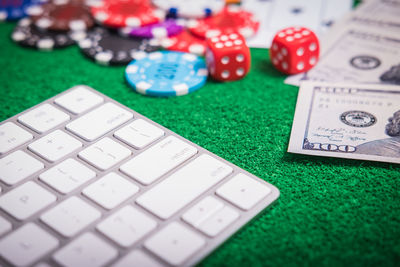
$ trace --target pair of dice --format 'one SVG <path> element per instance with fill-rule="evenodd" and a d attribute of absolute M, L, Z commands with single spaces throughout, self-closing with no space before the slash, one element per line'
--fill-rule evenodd
<path fill-rule="evenodd" d="M 275 68 L 286 74 L 295 74 L 304 72 L 310 69 L 317 63 L 319 56 L 319 44 L 318 39 L 312 31 L 306 28 L 300 27 L 291 27 L 279 31 L 274 37 L 270 51 L 270 57 Z M 207 39 L 207 43 L 206 60 L 210 75 L 217 81 L 232 81 L 241 79 L 249 72 L 251 63 L 250 51 L 244 38 L 240 34 L 234 33 L 229 34 L 224 34 Z"/>

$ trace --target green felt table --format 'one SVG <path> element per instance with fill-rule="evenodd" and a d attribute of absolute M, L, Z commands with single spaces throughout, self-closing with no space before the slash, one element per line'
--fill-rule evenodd
<path fill-rule="evenodd" d="M 278 187 L 282 195 L 272 207 L 264 211 L 199 264 L 203 266 L 310 266 L 400 266 L 400 169 L 398 165 L 383 163 L 297 155 L 286 153 L 299 88 L 283 84 L 285 76 L 276 71 L 270 63 L 268 50 L 252 49 L 252 65 L 250 73 L 243 80 L 229 83 L 218 83 L 210 81 L 197 92 L 184 96 L 172 98 L 153 98 L 140 95 L 129 88 L 124 79 L 124 67 L 110 67 L 100 66 L 85 58 L 76 46 L 51 52 L 43 52 L 20 47 L 9 39 L 14 23 L 2 23 L 0 27 L 0 97 L 1 101 L 0 120 L 6 119 L 77 84 L 85 84 L 92 87 L 177 133 Z"/>

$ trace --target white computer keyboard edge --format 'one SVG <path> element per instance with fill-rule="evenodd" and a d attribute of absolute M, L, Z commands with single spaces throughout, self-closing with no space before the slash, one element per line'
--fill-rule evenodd
<path fill-rule="evenodd" d="M 4 238 L 21 226 L 33 222 L 52 236 L 59 240 L 59 244 L 33 263 L 48 262 L 54 265 L 53 254 L 67 243 L 78 238 L 87 232 L 91 232 L 106 243 L 117 249 L 118 257 L 107 263 L 107 265 L 114 263 L 133 250 L 139 249 L 150 255 L 160 263 L 167 264 L 160 255 L 156 255 L 150 251 L 157 240 L 150 240 L 144 249 L 142 244 L 148 240 L 171 222 L 176 221 L 182 226 L 198 234 L 205 240 L 205 244 L 199 244 L 201 248 L 187 259 L 175 265 L 190 266 L 197 263 L 215 249 L 263 210 L 274 202 L 279 196 L 279 190 L 274 186 L 195 144 L 127 107 L 91 88 L 83 85 L 79 85 L 69 89 L 22 112 L 0 123 L 0 127 L 8 122 L 12 122 L 32 135 L 32 140 L 25 136 L 26 142 L 0 155 L 0 160 L 16 151 L 21 150 L 43 163 L 44 167 L 28 177 L 10 186 L 0 179 L 1 190 L 0 199 L 9 191 L 29 181 L 33 181 L 42 188 L 56 196 L 56 201 L 49 199 L 50 205 L 25 219 L 19 221 L 0 208 L 0 215 L 12 224 L 12 230 L 8 229 L 5 233 L 0 235 L 0 245 Z M 183 168 L 203 154 L 207 154 L 230 167 L 233 171 L 201 194 L 178 211 L 166 215 L 168 219 L 163 220 L 161 213 L 157 216 L 143 207 L 146 205 L 146 198 L 141 201 L 143 206 L 139 205 L 136 201 L 144 192 L 148 192 L 154 187 Z M 143 181 L 131 177 L 124 172 L 120 171 L 120 167 L 143 152 L 163 141 L 169 136 L 173 136 L 197 149 L 197 153 L 191 155 L 176 167 L 157 178 L 148 185 Z M 157 222 L 156 228 L 138 240 L 135 244 L 125 248 L 117 244 L 96 229 L 99 223 L 122 208 L 129 205 L 133 206 Z M 47 218 L 41 218 L 42 215 L 71 196 L 77 196 L 86 203 L 100 212 L 100 217 L 76 233 L 72 233 L 73 239 L 61 235 L 52 228 L 43 222 Z M 73 133 L 75 129 L 66 129 L 66 125 L 107 103 L 113 103 L 134 115 L 123 123 L 100 137 L 94 136 L 80 137 Z M 109 210 L 96 203 L 87 197 L 90 192 L 81 193 L 87 187 L 113 171 L 133 183 L 138 188 L 138 192 L 121 203 Z M 205 229 L 201 231 L 182 219 L 183 214 L 208 196 L 212 196 L 224 204 L 226 217 L 232 215 L 235 221 L 214 237 L 210 237 L 213 229 Z M 69 158 L 74 159 L 96 173 L 96 177 L 84 182 L 67 194 L 60 193 L 46 183 L 39 179 L 39 175 Z M 230 202 L 224 196 L 228 193 L 221 190 L 216 192 L 224 184 L 233 179 L 239 172 L 265 185 L 270 190 L 268 194 L 251 207 L 246 207 L 247 203 L 243 203 L 241 207 Z M 103 171 L 84 160 L 84 155 L 78 158 L 78 153 L 93 144 L 107 137 L 131 151 L 131 154 L 115 165 Z M 28 149 L 27 145 L 31 144 L 42 137 L 54 132 L 60 130 L 79 141 L 83 145 L 58 159 L 56 154 L 47 160 L 39 156 L 37 151 L 33 152 L 35 147 Z M 123 142 L 124 132 L 120 131 L 119 136 L 114 136 L 115 132 L 137 120 L 142 119 L 163 130 L 164 134 L 155 141 L 138 150 L 127 141 Z M 62 123 L 50 129 L 46 129 L 41 133 L 40 124 L 36 131 L 30 128 L 21 120 L 21 116 L 34 109 L 49 104 L 54 108 L 68 115 L 68 117 L 56 114 Z M 74 109 L 68 110 L 62 107 L 62 103 L 55 103 L 55 99 L 57 99 L 77 88 L 86 88 L 104 100 L 94 99 L 91 108 L 77 115 L 73 113 L 82 111 L 82 107 L 78 106 Z M 238 218 L 231 214 L 229 207 L 239 214 Z M 0 265 L 9 263 L 0 256 Z M 79 147 L 77 143 L 72 143 L 75 147 Z M 94 141 L 87 141 L 89 137 Z M 208 231 L 209 235 L 203 234 Z"/>

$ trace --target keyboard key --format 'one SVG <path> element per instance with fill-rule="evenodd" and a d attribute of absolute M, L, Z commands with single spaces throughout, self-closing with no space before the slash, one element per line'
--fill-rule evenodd
<path fill-rule="evenodd" d="M 215 237 L 217 235 L 223 230 L 239 218 L 239 213 L 232 208 L 225 206 L 224 208 L 220 210 L 215 213 L 209 218 L 199 225 L 198 229 L 200 230 L 207 235 L 211 237 Z"/>
<path fill-rule="evenodd" d="M 53 203 L 56 201 L 56 196 L 50 193 L 32 181 L 29 181 L 24 184 L 10 191 L 4 195 L 0 197 L 0 207 L 9 214 L 19 220 L 24 220 Z"/>
<path fill-rule="evenodd" d="M 235 205 L 244 210 L 248 210 L 255 206 L 256 204 L 268 195 L 271 191 L 271 189 L 265 185 L 251 178 L 244 174 L 240 173 L 227 182 L 217 189 L 216 193 L 223 198 Z"/>
<path fill-rule="evenodd" d="M 65 237 L 71 237 L 78 233 L 81 230 L 96 220 L 100 218 L 101 213 L 97 210 L 77 197 L 73 196 L 59 204 L 42 215 L 40 218 L 42 221 Z"/>
<path fill-rule="evenodd" d="M 139 191 L 139 188 L 134 184 L 122 177 L 113 172 L 103 177 L 90 185 L 84 189 L 82 193 L 89 198 L 106 209 L 110 209 L 114 208 L 118 205 L 132 196 Z"/>
<path fill-rule="evenodd" d="M 28 146 L 29 150 L 30 150 L 47 160 L 51 162 L 54 162 L 71 153 L 81 147 L 82 147 L 82 143 L 77 140 L 71 136 L 60 130 L 57 130 L 49 134 L 32 143 Z"/>
<path fill-rule="evenodd" d="M 59 264 L 66 267 L 78 267 L 83 266 L 97 267 L 106 265 L 109 262 L 116 257 L 118 253 L 117 250 L 112 247 L 93 234 L 91 233 L 85 233 L 58 251 L 53 255 L 53 259 Z"/>
<path fill-rule="evenodd" d="M 28 132 L 15 124 L 11 122 L 7 122 L 1 125 L 0 126 L 0 155 L 5 153 L 29 141 L 33 139 L 33 135 Z"/>
<path fill-rule="evenodd" d="M 169 136 L 140 154 L 121 166 L 120 170 L 129 176 L 142 183 L 143 184 L 147 185 L 153 182 L 169 171 L 193 156 L 197 153 L 197 149 L 185 142 L 173 136 Z"/>
<path fill-rule="evenodd" d="M 55 127 L 69 120 L 70 116 L 49 104 L 44 104 L 40 106 L 30 111 L 29 111 L 18 117 L 18 121 L 26 126 L 39 133 L 43 133 L 54 128 Z"/>
<path fill-rule="evenodd" d="M 55 103 L 69 111 L 74 114 L 79 114 L 84 112 L 101 103 L 103 103 L 104 99 L 98 95 L 88 90 L 86 86 L 78 85 L 71 91 L 55 99 Z"/>
<path fill-rule="evenodd" d="M 209 218 L 224 207 L 224 205 L 222 201 L 218 200 L 214 197 L 208 196 L 195 205 L 191 208 L 185 213 L 183 214 L 182 219 L 191 225 L 197 228 L 203 222 Z"/>
<path fill-rule="evenodd" d="M 180 224 L 176 222 L 172 222 L 148 239 L 144 244 L 146 248 L 170 264 L 176 266 L 181 265 L 192 255 L 196 252 L 200 250 L 206 243 L 204 239 L 198 234 L 186 228 Z"/>
<path fill-rule="evenodd" d="M 96 177 L 96 173 L 87 167 L 77 161 L 73 159 L 68 159 L 40 174 L 39 179 L 56 190 L 63 194 L 66 194 L 72 191 L 88 181 Z"/>
<path fill-rule="evenodd" d="M 137 120 L 115 132 L 114 136 L 132 146 L 137 149 L 141 149 L 146 146 L 158 139 L 164 135 L 164 131 L 150 123 L 142 119 L 137 119 Z"/>
<path fill-rule="evenodd" d="M 240 182 L 238 186 L 231 184 L 237 174 L 245 172 L 172 132 L 129 109 L 85 86 L 77 86 L 57 96 L 0 124 L 0 265 L 44 267 L 53 266 L 110 266 L 119 267 L 144 266 L 149 267 L 172 266 L 192 266 L 196 264 L 223 242 L 235 231 L 278 197 L 280 191 L 249 174 L 247 178 L 254 181 Z M 247 212 L 243 208 L 250 203 L 257 202 Z M 242 196 L 248 191 L 253 192 L 248 196 Z M 29 224 L 33 229 L 23 230 Z M 49 240 L 55 243 L 49 246 Z"/>
<path fill-rule="evenodd" d="M 85 149 L 79 153 L 79 157 L 83 159 L 97 168 L 101 170 L 105 170 L 108 169 L 119 162 L 131 155 L 131 151 L 125 147 L 107 137 L 103 139 Z"/>
<path fill-rule="evenodd" d="M 232 172 L 232 168 L 226 164 L 208 155 L 203 154 L 171 175 L 151 189 L 140 196 L 136 201 L 139 204 L 162 219 L 166 219 L 170 217 L 175 213 L 195 199 L 227 176 Z"/>
<path fill-rule="evenodd" d="M 44 168 L 44 164 L 26 153 L 20 150 L 18 150 L 8 155 L 0 160 L 0 180 L 9 185 L 13 185 L 24 179 Z"/>
<path fill-rule="evenodd" d="M 110 266 L 114 267 L 131 267 L 135 266 L 152 267 L 163 267 L 164 265 L 158 262 L 140 250 L 134 250 L 128 254 L 120 260 L 114 264 Z"/>
<path fill-rule="evenodd" d="M 115 128 L 121 125 L 129 120 L 133 117 L 132 113 L 120 107 L 113 103 L 107 103 L 93 110 L 79 118 L 66 125 L 66 128 L 70 131 L 79 136 L 87 141 L 92 141 L 100 137 Z"/>
<path fill-rule="evenodd" d="M 200 230 L 204 233 L 212 237 L 216 236 L 218 234 L 237 219 L 239 217 L 239 213 L 233 209 L 229 207 L 224 205 L 223 202 L 211 196 L 208 196 L 195 205 L 185 213 L 183 214 L 182 219 L 194 227 Z"/>
<path fill-rule="evenodd" d="M 29 265 L 33 263 L 49 252 L 59 246 L 59 241 L 55 238 L 33 223 L 29 223 L 22 226 L 18 229 L 7 236 L 0 241 L 0 255 L 13 265 L 18 266 L 25 266 Z"/>
<path fill-rule="evenodd" d="M 12 224 L 8 221 L 2 217 L 0 215 L 0 236 L 6 233 L 12 229 Z"/>
<path fill-rule="evenodd" d="M 127 247 L 132 245 L 140 239 L 156 228 L 157 224 L 153 219 L 129 205 L 121 209 L 106 219 L 97 226 L 97 230 L 99 231 L 118 244 L 123 247 Z"/>

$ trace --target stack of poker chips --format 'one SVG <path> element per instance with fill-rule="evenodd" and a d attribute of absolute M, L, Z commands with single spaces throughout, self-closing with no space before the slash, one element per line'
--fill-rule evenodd
<path fill-rule="evenodd" d="M 78 0 L 62 1 L 59 0 L 55 1 L 24 0 L 20 1 L 20 5 L 12 5 L 7 9 L 9 13 L 15 16 L 7 16 L 8 20 L 22 18 L 18 23 L 11 36 L 13 40 L 23 46 L 36 48 L 42 50 L 51 50 L 57 48 L 67 47 L 84 38 L 87 30 L 94 26 L 95 22 L 90 12 L 90 8 L 83 2 Z M 14 15 L 18 12 L 18 16 Z"/>
<path fill-rule="evenodd" d="M 200 64 L 206 51 L 206 38 L 223 33 L 237 32 L 246 37 L 252 36 L 258 30 L 258 23 L 249 12 L 243 10 L 237 6 L 226 6 L 225 0 L 85 0 L 23 0 L 13 4 L 9 1 L 0 5 L 0 19 L 10 20 L 21 19 L 16 26 L 12 34 L 12 39 L 20 45 L 41 50 L 50 50 L 78 44 L 83 54 L 97 63 L 104 65 L 127 65 L 133 61 L 147 58 L 148 53 L 165 50 L 188 53 L 195 55 Z M 175 96 L 191 92 L 193 88 L 184 88 L 192 83 L 185 81 Z M 127 81 L 137 91 L 146 94 L 145 90 L 139 89 Z M 199 77 L 203 77 L 205 72 L 202 68 Z M 165 92 L 158 95 L 165 97 Z M 131 73 L 125 77 L 133 77 Z M 168 58 L 164 53 L 162 58 Z M 151 95 L 157 95 L 154 91 Z"/>

